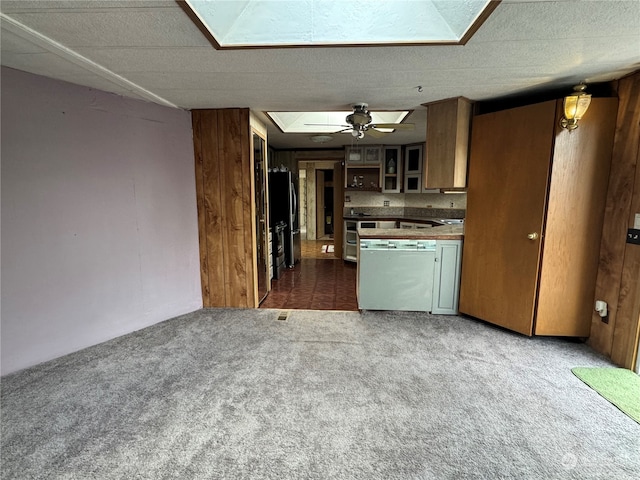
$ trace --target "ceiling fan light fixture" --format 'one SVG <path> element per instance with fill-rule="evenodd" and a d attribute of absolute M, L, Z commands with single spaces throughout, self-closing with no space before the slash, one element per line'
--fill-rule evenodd
<path fill-rule="evenodd" d="M 331 136 L 327 135 L 315 135 L 310 137 L 311 141 L 315 143 L 322 143 L 320 144 L 326 143 L 334 139 Z"/>

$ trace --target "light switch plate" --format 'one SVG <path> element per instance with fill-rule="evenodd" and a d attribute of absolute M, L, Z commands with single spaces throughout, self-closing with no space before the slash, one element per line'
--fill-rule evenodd
<path fill-rule="evenodd" d="M 640 229 L 640 213 L 636 213 L 635 215 L 634 222 L 634 229 Z"/>

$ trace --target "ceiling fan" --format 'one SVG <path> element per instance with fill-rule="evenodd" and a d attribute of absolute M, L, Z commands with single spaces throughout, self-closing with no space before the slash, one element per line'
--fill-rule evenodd
<path fill-rule="evenodd" d="M 352 105 L 353 113 L 346 116 L 345 121 L 347 125 L 311 124 L 305 125 L 318 125 L 343 127 L 344 129 L 335 133 L 351 132 L 352 137 L 360 139 L 367 135 L 376 138 L 384 137 L 388 132 L 383 132 L 377 129 L 393 129 L 414 130 L 414 124 L 396 123 L 372 123 L 372 118 L 368 108 L 368 104 L 364 103 L 360 103 Z"/>

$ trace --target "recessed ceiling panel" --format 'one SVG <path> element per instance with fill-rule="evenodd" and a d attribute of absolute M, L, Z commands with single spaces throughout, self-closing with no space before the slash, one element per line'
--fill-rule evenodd
<path fill-rule="evenodd" d="M 494 9 L 498 2 L 487 0 L 372 0 L 346 1 L 323 0 L 186 0 L 186 4 L 194 13 L 200 23 L 211 35 L 220 48 L 362 45 L 421 44 L 461 44 L 466 34 L 478 27 L 477 23 Z"/>
<path fill-rule="evenodd" d="M 329 111 L 307 112 L 267 112 L 267 114 L 283 133 L 336 133 L 347 128 L 352 128 L 346 121 L 346 116 L 354 112 L 351 111 Z M 404 118 L 408 115 L 409 111 L 382 111 L 380 112 L 368 112 L 371 116 L 371 123 L 376 124 L 401 123 Z M 392 133 L 393 129 L 385 128 L 378 128 L 379 131 Z"/>

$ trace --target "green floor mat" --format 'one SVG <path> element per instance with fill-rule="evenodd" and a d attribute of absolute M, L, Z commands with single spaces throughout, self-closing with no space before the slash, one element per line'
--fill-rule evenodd
<path fill-rule="evenodd" d="M 597 368 L 577 367 L 572 369 L 572 372 L 581 380 L 627 415 L 640 424 L 640 378 L 637 374 L 630 370 L 622 368 Z"/>

